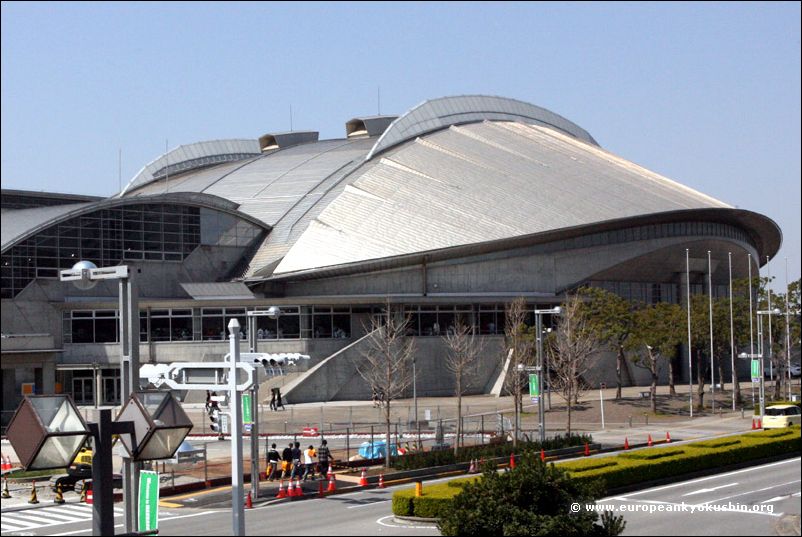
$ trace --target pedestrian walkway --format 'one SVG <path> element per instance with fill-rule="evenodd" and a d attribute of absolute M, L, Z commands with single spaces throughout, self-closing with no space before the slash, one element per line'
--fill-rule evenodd
<path fill-rule="evenodd" d="M 94 506 L 85 504 L 73 504 L 49 507 L 42 507 L 12 511 L 3 511 L 0 521 L 0 533 L 26 531 L 49 526 L 54 526 L 62 524 L 92 520 Z M 122 516 L 123 508 L 114 507 L 115 517 Z"/>

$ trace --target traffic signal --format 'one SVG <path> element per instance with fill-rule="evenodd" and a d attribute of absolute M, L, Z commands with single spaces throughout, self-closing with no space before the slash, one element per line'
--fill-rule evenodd
<path fill-rule="evenodd" d="M 210 421 L 210 429 L 215 432 L 222 436 L 222 425 L 220 417 L 220 412 L 219 408 L 215 405 L 210 408 L 208 412 L 208 416 Z"/>

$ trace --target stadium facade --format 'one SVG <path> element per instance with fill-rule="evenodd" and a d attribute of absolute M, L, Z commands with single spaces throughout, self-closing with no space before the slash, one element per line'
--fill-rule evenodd
<path fill-rule="evenodd" d="M 320 141 L 315 131 L 272 132 L 257 139 L 219 140 L 181 146 L 146 165 L 120 193 L 108 199 L 4 190 L 2 194 L 2 362 L 3 410 L 14 409 L 23 389 L 70 392 L 79 403 L 111 404 L 119 399 L 118 290 L 114 281 L 83 291 L 58 280 L 58 272 L 85 258 L 100 266 L 125 264 L 132 268 L 140 297 L 141 363 L 218 359 L 228 348 L 222 336 L 231 317 L 246 327 L 246 311 L 280 306 L 280 318 L 258 317 L 259 351 L 300 352 L 312 356 L 299 370 L 281 379 L 289 402 L 366 398 L 371 395 L 355 370 L 366 328 L 387 299 L 411 317 L 410 335 L 416 338 L 419 395 L 451 395 L 452 383 L 443 363 L 444 335 L 459 315 L 469 320 L 487 341 L 481 371 L 471 386 L 472 393 L 490 392 L 503 368 L 504 303 L 524 295 L 532 308 L 552 307 L 579 285 L 601 286 L 631 300 L 682 302 L 689 284 L 692 292 L 707 292 L 707 252 L 711 251 L 713 293 L 727 294 L 729 253 L 744 261 L 733 266 L 733 278 L 747 277 L 747 253 L 756 261 L 775 255 L 781 243 L 781 231 L 771 218 L 736 208 L 605 151 L 586 130 L 548 110 L 512 99 L 487 96 L 459 96 L 428 100 L 399 116 L 356 117 L 345 123 L 346 138 Z M 590 382 L 613 382 L 614 358 L 601 355 Z M 644 373 L 633 369 L 624 376 L 627 383 L 647 382 Z M 678 359 L 678 380 L 688 377 L 687 367 Z M 690 253 L 690 281 L 686 277 L 686 247 Z"/>

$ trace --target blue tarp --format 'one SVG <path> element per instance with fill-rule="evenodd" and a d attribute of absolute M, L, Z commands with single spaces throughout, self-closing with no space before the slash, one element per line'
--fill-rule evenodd
<path fill-rule="evenodd" d="M 386 450 L 386 441 L 374 441 L 373 443 L 367 442 L 362 443 L 358 452 L 360 456 L 366 459 L 385 458 Z M 397 447 L 395 443 L 390 445 L 391 456 L 398 456 Z"/>

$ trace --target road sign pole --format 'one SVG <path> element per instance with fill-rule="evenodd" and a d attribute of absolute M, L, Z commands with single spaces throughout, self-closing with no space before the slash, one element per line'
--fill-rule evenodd
<path fill-rule="evenodd" d="M 250 438 L 251 442 L 250 450 L 251 454 L 251 491 L 252 499 L 257 499 L 259 494 L 259 436 L 258 390 L 258 380 L 251 389 L 251 396 L 250 400 L 251 408 L 251 434 Z"/>
<path fill-rule="evenodd" d="M 242 403 L 237 390 L 237 365 L 240 355 L 240 327 L 237 319 L 232 319 L 228 324 L 230 345 L 230 364 L 229 383 L 231 414 L 231 448 L 232 470 L 232 515 L 233 535 L 238 536 L 245 535 L 244 512 L 243 466 L 242 443 Z"/>

